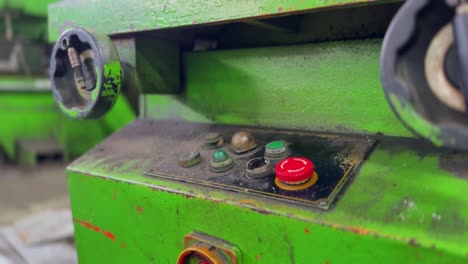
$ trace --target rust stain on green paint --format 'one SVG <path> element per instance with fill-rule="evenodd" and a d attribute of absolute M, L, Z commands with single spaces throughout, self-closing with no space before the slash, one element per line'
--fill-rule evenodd
<path fill-rule="evenodd" d="M 141 206 L 137 206 L 137 210 L 139 213 L 143 213 L 143 208 Z"/>
<path fill-rule="evenodd" d="M 94 225 L 89 222 L 80 219 L 74 218 L 73 217 L 74 222 L 78 223 L 79 225 L 87 228 L 93 230 L 93 231 L 102 233 L 105 236 L 113 241 L 117 240 L 116 239 L 115 236 L 112 232 L 104 230 L 99 227 Z"/>

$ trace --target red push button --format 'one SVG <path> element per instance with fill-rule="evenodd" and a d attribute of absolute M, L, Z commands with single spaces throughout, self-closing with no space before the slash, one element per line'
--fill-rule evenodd
<path fill-rule="evenodd" d="M 291 157 L 281 161 L 276 165 L 275 170 L 276 175 L 277 179 L 289 184 L 300 184 L 310 179 L 314 174 L 314 164 L 309 159 L 302 157 Z"/>

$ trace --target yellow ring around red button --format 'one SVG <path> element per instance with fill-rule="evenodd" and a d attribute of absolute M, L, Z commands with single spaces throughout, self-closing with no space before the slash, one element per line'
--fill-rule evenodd
<path fill-rule="evenodd" d="M 277 178 L 275 178 L 275 184 L 280 188 L 283 190 L 290 191 L 295 191 L 302 190 L 308 188 L 312 186 L 317 182 L 318 178 L 318 176 L 316 172 L 314 172 L 310 179 L 304 183 L 296 185 L 291 185 L 284 183 L 280 180 Z"/>

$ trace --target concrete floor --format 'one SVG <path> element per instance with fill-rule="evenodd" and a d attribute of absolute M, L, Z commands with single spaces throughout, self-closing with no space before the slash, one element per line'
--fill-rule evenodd
<path fill-rule="evenodd" d="M 69 203 L 67 191 L 67 181 L 65 173 L 66 164 L 50 163 L 48 164 L 41 164 L 37 167 L 33 168 L 23 168 L 13 165 L 6 165 L 0 164 L 0 225 L 8 224 L 21 217 L 34 212 L 46 209 L 69 208 Z"/>

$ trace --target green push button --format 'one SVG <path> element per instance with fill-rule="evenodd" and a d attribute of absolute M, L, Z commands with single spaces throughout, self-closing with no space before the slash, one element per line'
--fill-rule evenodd
<path fill-rule="evenodd" d="M 279 149 L 284 148 L 286 147 L 286 143 L 283 141 L 273 141 L 267 144 L 267 148 L 272 149 Z"/>
<path fill-rule="evenodd" d="M 221 162 L 225 161 L 229 159 L 229 155 L 225 150 L 221 149 L 219 149 L 214 153 L 212 158 L 214 162 Z"/>
<path fill-rule="evenodd" d="M 268 143 L 265 148 L 265 157 L 272 159 L 280 159 L 288 157 L 291 153 L 291 150 L 288 144 L 284 141 L 279 140 L 277 141 L 273 141 Z"/>

